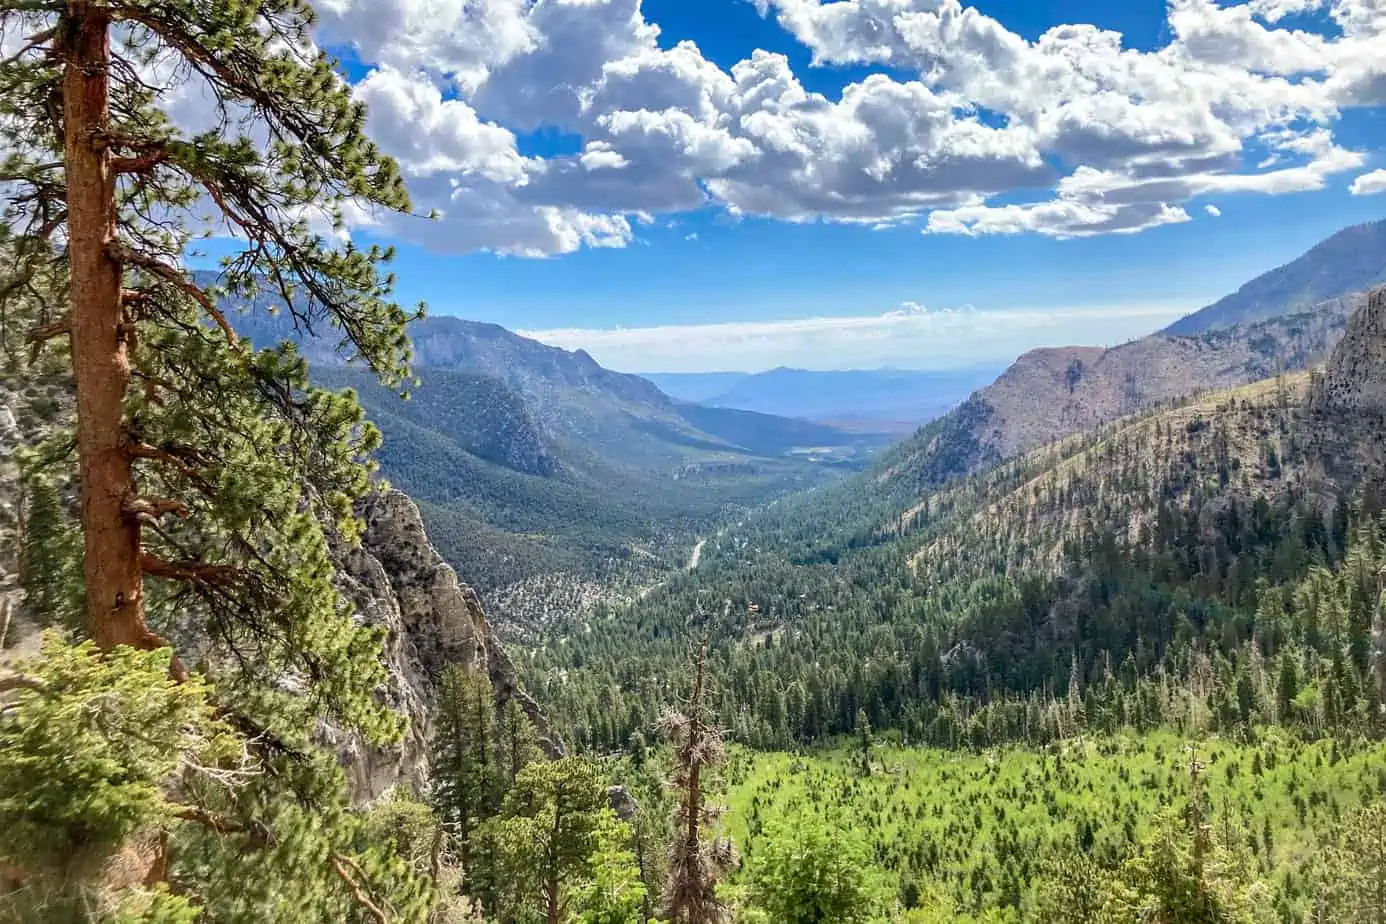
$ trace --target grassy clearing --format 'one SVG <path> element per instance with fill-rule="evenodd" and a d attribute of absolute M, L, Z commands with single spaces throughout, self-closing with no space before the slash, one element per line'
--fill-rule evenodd
<path fill-rule="evenodd" d="M 807 754 L 735 752 L 728 770 L 728 828 L 743 854 L 753 854 L 766 822 L 808 811 L 823 812 L 842 828 L 859 830 L 873 845 L 880 874 L 907 899 L 913 896 L 948 919 L 1026 920 L 1051 860 L 1081 849 L 1103 863 L 1116 864 L 1148 830 L 1162 807 L 1186 810 L 1191 794 L 1190 760 L 1197 754 L 1213 837 L 1236 848 L 1274 897 L 1274 904 L 1297 916 L 1308 908 L 1306 886 L 1325 843 L 1332 840 L 1343 816 L 1386 793 L 1386 744 L 1300 741 L 1274 729 L 1247 743 L 1214 737 L 1195 743 L 1165 732 L 1072 742 L 1048 750 L 1006 749 L 976 754 L 885 746 L 874 749 L 871 775 L 862 774 L 860 751 L 851 745 Z"/>

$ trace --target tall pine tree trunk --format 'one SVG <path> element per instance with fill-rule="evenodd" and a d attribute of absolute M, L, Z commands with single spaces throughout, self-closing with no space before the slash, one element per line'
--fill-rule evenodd
<path fill-rule="evenodd" d="M 559 886 L 557 881 L 551 880 L 545 886 L 546 904 L 546 924 L 561 924 L 561 905 L 559 899 Z"/>
<path fill-rule="evenodd" d="M 125 511 L 126 501 L 134 496 L 133 460 L 125 443 L 122 406 L 130 375 L 121 323 L 121 267 L 109 249 L 116 240 L 115 178 L 105 137 L 109 121 L 110 15 L 96 0 L 69 0 L 62 25 L 64 61 L 63 89 L 70 272 L 70 333 L 76 389 L 86 596 L 91 635 L 103 650 L 124 644 L 148 649 L 155 642 L 144 624 L 139 523 Z"/>
<path fill-rule="evenodd" d="M 554 825 L 550 837 L 550 853 L 547 873 L 543 888 L 545 903 L 546 924 L 562 924 L 561 885 L 558 868 L 559 860 L 554 854 L 553 845 L 557 843 L 560 826 L 561 809 L 556 804 Z"/>

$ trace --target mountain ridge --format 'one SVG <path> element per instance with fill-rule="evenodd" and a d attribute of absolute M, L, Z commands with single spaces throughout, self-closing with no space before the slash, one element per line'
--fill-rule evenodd
<path fill-rule="evenodd" d="M 1085 347 L 1044 348 L 1024 354 L 993 383 L 973 394 L 961 406 L 887 453 L 878 477 L 885 482 L 901 480 L 918 490 L 933 486 L 1140 409 L 1195 392 L 1227 388 L 1302 369 L 1325 357 L 1341 337 L 1351 314 L 1365 304 L 1366 295 L 1358 294 L 1318 304 L 1313 310 L 1191 336 L 1176 336 L 1161 332 L 1111 348 Z"/>
<path fill-rule="evenodd" d="M 883 439 L 790 419 L 676 402 L 641 377 L 606 370 L 584 351 L 569 352 L 522 337 L 498 325 L 445 317 L 411 323 L 416 382 L 407 401 L 338 354 L 331 338 L 303 336 L 287 317 L 251 307 L 227 313 L 242 335 L 259 348 L 292 340 L 310 362 L 314 382 L 334 389 L 351 388 L 385 438 L 378 454 L 382 475 L 415 499 L 436 548 L 478 590 L 504 632 L 572 617 L 571 601 L 623 597 L 667 571 L 681 567 L 698 536 L 714 530 L 723 518 L 793 491 L 833 481 L 860 467 Z"/>
<path fill-rule="evenodd" d="M 1386 281 L 1386 219 L 1346 227 L 1317 244 L 1298 258 L 1257 277 L 1218 301 L 1171 324 L 1164 332 L 1173 335 L 1191 335 L 1305 309 L 1328 300 L 1367 290 Z"/>

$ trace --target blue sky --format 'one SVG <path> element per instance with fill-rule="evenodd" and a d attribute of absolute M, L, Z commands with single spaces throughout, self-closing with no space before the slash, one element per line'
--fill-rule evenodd
<path fill-rule="evenodd" d="M 1375 0 L 1126 0 L 981 0 L 645 0 L 324 0 L 321 41 L 342 57 L 383 148 L 399 157 L 417 204 L 444 212 L 436 224 L 362 216 L 354 236 L 397 244 L 400 298 L 427 301 L 432 312 L 497 322 L 634 372 L 900 365 L 931 368 L 1008 360 L 1033 345 L 1118 342 L 1152 330 L 1290 259 L 1342 226 L 1386 217 L 1385 12 Z"/>

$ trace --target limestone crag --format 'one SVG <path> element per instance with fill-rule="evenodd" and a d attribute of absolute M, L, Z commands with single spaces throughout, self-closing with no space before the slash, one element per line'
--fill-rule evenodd
<path fill-rule="evenodd" d="M 429 712 L 443 668 L 451 664 L 486 672 L 492 682 L 498 709 L 514 699 L 533 722 L 542 748 L 551 756 L 561 756 L 565 749 L 540 708 L 522 689 L 512 663 L 494 636 L 476 594 L 454 572 L 428 540 L 417 506 L 403 492 L 388 490 L 364 500 L 358 508 L 366 527 L 360 547 L 340 550 L 337 555 L 339 586 L 362 622 L 387 628 L 385 662 L 390 676 L 385 698 L 409 717 L 409 729 L 403 741 L 387 748 L 373 747 L 355 736 L 326 732 L 341 755 L 357 799 L 373 800 L 398 784 L 417 786 L 426 780 L 428 765 Z"/>
<path fill-rule="evenodd" d="M 1347 412 L 1378 413 L 1386 412 L 1386 286 L 1371 292 L 1366 304 L 1351 317 L 1345 334 L 1330 358 L 1314 396 L 1315 404 L 1321 408 Z"/>

